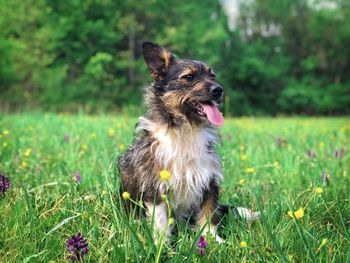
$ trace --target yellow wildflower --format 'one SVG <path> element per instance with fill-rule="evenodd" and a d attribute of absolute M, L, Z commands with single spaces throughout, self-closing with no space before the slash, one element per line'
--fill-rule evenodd
<path fill-rule="evenodd" d="M 3 142 L 3 146 L 5 149 L 8 145 L 8 143 L 7 142 Z"/>
<path fill-rule="evenodd" d="M 240 148 L 241 151 L 244 151 L 245 150 L 245 146 L 243 145 L 241 145 Z"/>
<path fill-rule="evenodd" d="M 317 192 L 315 193 L 321 194 L 323 192 L 323 188 L 321 187 L 317 187 L 315 191 Z"/>
<path fill-rule="evenodd" d="M 130 199 L 130 193 L 128 192 L 123 192 L 122 195 L 123 199 L 126 200 Z"/>
<path fill-rule="evenodd" d="M 255 169 L 254 171 L 254 168 L 246 168 L 245 171 L 247 174 L 254 173 Z"/>
<path fill-rule="evenodd" d="M 239 184 L 242 185 L 246 182 L 245 181 L 244 179 L 240 179 Z"/>
<path fill-rule="evenodd" d="M 241 249 L 242 248 L 246 248 L 247 246 L 247 245 L 246 241 L 241 241 L 240 244 Z"/>
<path fill-rule="evenodd" d="M 82 144 L 81 148 L 84 152 L 85 151 L 88 149 L 88 145 L 86 144 Z"/>
<path fill-rule="evenodd" d="M 173 225 L 175 221 L 174 218 L 170 217 L 172 218 L 169 218 L 168 225 Z"/>
<path fill-rule="evenodd" d="M 241 160 L 245 160 L 247 157 L 247 155 L 245 154 L 241 154 L 240 157 Z"/>
<path fill-rule="evenodd" d="M 9 134 L 9 130 L 3 130 L 3 135 L 5 136 Z"/>
<path fill-rule="evenodd" d="M 96 137 L 96 133 L 94 132 L 92 133 L 90 134 L 92 135 L 90 135 L 92 139 L 95 139 Z"/>
<path fill-rule="evenodd" d="M 125 145 L 124 144 L 120 144 L 119 147 L 120 150 L 124 150 L 125 149 Z"/>
<path fill-rule="evenodd" d="M 316 252 L 317 254 L 320 250 L 320 249 L 328 244 L 328 240 L 329 239 L 326 238 L 322 239 L 321 243 Z"/>
<path fill-rule="evenodd" d="M 273 165 L 274 165 L 274 167 L 278 168 L 279 166 L 279 162 L 277 161 L 275 161 Z"/>
<path fill-rule="evenodd" d="M 113 137 L 115 133 L 115 130 L 113 128 L 109 128 L 108 131 L 108 133 L 109 137 Z"/>
<path fill-rule="evenodd" d="M 27 162 L 23 161 L 22 160 L 21 167 L 24 169 L 28 167 L 28 166 Z"/>
<path fill-rule="evenodd" d="M 324 142 L 320 142 L 319 147 L 322 148 L 325 146 Z"/>
<path fill-rule="evenodd" d="M 31 154 L 31 149 L 29 148 L 27 148 L 24 153 L 24 156 L 29 157 Z"/>
<path fill-rule="evenodd" d="M 170 172 L 166 170 L 162 170 L 160 173 L 160 179 L 166 181 L 168 181 L 170 178 Z"/>
<path fill-rule="evenodd" d="M 107 195 L 107 192 L 104 188 L 101 192 L 101 196 L 103 197 L 103 196 Z"/>
<path fill-rule="evenodd" d="M 292 211 L 288 211 L 288 215 L 292 218 L 294 218 L 294 217 L 299 220 L 303 218 L 304 214 L 304 212 L 303 208 L 300 207 L 297 211 L 293 212 Z"/>

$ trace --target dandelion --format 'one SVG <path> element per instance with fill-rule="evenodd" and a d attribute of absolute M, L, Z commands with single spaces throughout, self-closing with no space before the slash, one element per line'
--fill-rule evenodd
<path fill-rule="evenodd" d="M 3 135 L 6 136 L 9 134 L 9 130 L 3 130 Z"/>
<path fill-rule="evenodd" d="M 246 248 L 247 246 L 247 245 L 246 241 L 241 241 L 240 244 L 241 249 L 242 248 Z"/>
<path fill-rule="evenodd" d="M 196 245 L 198 252 L 201 256 L 204 256 L 205 254 L 205 249 L 207 246 L 207 242 L 204 238 L 203 236 L 200 236 L 199 240 Z"/>
<path fill-rule="evenodd" d="M 304 211 L 302 207 L 300 207 L 297 211 L 293 212 L 292 211 L 288 211 L 288 215 L 292 218 L 295 218 L 299 220 L 303 218 L 304 214 Z"/>
<path fill-rule="evenodd" d="M 119 147 L 119 148 L 121 151 L 125 149 L 125 145 L 124 144 L 120 144 Z"/>
<path fill-rule="evenodd" d="M 160 173 L 160 179 L 165 181 L 169 181 L 170 177 L 170 172 L 164 169 L 164 171 L 163 169 Z"/>
<path fill-rule="evenodd" d="M 244 151 L 245 150 L 245 146 L 243 145 L 241 145 L 240 148 L 241 151 Z"/>
<path fill-rule="evenodd" d="M 323 148 L 325 146 L 324 142 L 320 142 L 319 145 L 320 148 Z"/>
<path fill-rule="evenodd" d="M 27 148 L 24 153 L 24 156 L 29 157 L 31 155 L 31 151 L 33 151 L 29 148 Z"/>
<path fill-rule="evenodd" d="M 312 158 L 316 157 L 316 155 L 314 151 L 310 150 L 308 150 L 307 154 L 308 158 L 312 159 Z"/>
<path fill-rule="evenodd" d="M 323 192 L 323 188 L 321 187 L 317 187 L 315 191 L 317 194 L 321 194 Z"/>
<path fill-rule="evenodd" d="M 71 175 L 73 175 L 74 178 L 75 176 L 76 183 L 79 184 L 81 183 L 81 176 L 79 172 L 75 172 Z"/>
<path fill-rule="evenodd" d="M 103 198 L 106 194 L 107 196 L 107 190 L 104 189 L 101 191 L 101 195 Z"/>
<path fill-rule="evenodd" d="M 240 179 L 239 184 L 242 185 L 245 183 L 245 179 Z"/>
<path fill-rule="evenodd" d="M 85 151 L 88 149 L 88 145 L 86 144 L 82 144 L 81 148 L 84 152 Z"/>
<path fill-rule="evenodd" d="M 97 138 L 95 137 L 97 136 L 95 132 L 91 133 L 90 137 L 93 139 Z"/>
<path fill-rule="evenodd" d="M 108 135 L 109 137 L 113 137 L 115 134 L 115 130 L 113 128 L 109 128 L 108 131 Z"/>
<path fill-rule="evenodd" d="M 125 192 L 122 193 L 122 196 L 124 200 L 126 200 L 130 199 L 130 193 L 125 191 Z"/>
<path fill-rule="evenodd" d="M 70 253 L 73 253 L 67 257 L 69 259 L 73 261 L 79 260 L 77 261 L 82 261 L 83 258 L 85 254 L 86 254 L 89 252 L 88 243 L 86 239 L 84 237 L 79 231 L 77 234 L 78 235 L 73 235 L 71 238 L 66 241 L 66 246 Z"/>
<path fill-rule="evenodd" d="M 5 176 L 7 175 L 1 174 L 0 175 L 0 198 L 10 187 L 10 181 L 8 177 Z"/>
<path fill-rule="evenodd" d="M 274 167 L 278 168 L 279 167 L 279 163 L 280 162 L 276 161 L 273 163 Z"/>
<path fill-rule="evenodd" d="M 320 250 L 320 249 L 328 244 L 328 240 L 329 239 L 326 238 L 322 239 L 321 243 L 316 252 L 317 254 Z"/>
<path fill-rule="evenodd" d="M 22 160 L 21 167 L 24 169 L 28 167 L 28 166 L 27 162 L 23 161 Z"/>
<path fill-rule="evenodd" d="M 254 171 L 254 168 L 246 168 L 245 171 L 247 174 L 254 173 L 255 169 Z"/>
<path fill-rule="evenodd" d="M 245 154 L 241 154 L 240 157 L 241 160 L 245 160 L 247 157 L 247 155 Z"/>

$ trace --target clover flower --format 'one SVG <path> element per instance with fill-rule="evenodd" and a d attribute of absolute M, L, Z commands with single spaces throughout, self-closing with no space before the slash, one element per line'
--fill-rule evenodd
<path fill-rule="evenodd" d="M 316 157 L 316 155 L 314 151 L 310 150 L 308 150 L 307 154 L 308 158 L 312 159 L 312 158 Z"/>
<path fill-rule="evenodd" d="M 73 172 L 73 175 L 75 178 L 77 184 L 80 184 L 81 182 L 81 176 L 79 172 L 75 172 L 74 174 Z"/>
<path fill-rule="evenodd" d="M 84 237 L 79 231 L 77 234 L 78 235 L 73 235 L 72 238 L 67 240 L 66 242 L 66 246 L 67 248 L 72 254 L 68 256 L 68 260 L 69 259 L 73 261 L 79 260 L 80 261 L 83 259 L 84 255 L 88 253 L 89 252 L 88 243 L 86 239 Z"/>
<path fill-rule="evenodd" d="M 64 138 L 64 142 L 69 143 L 70 140 L 70 136 L 67 134 L 65 134 L 63 140 Z"/>
<path fill-rule="evenodd" d="M 329 179 L 330 177 L 324 170 L 322 173 L 321 179 L 322 177 L 322 181 L 326 183 L 326 185 L 329 185 L 330 181 Z"/>
<path fill-rule="evenodd" d="M 198 252 L 201 256 L 204 256 L 205 254 L 205 249 L 207 246 L 207 242 L 204 238 L 203 236 L 200 236 L 199 240 L 196 245 Z"/>
<path fill-rule="evenodd" d="M 10 187 L 10 182 L 9 178 L 2 174 L 0 174 L 0 196 L 4 195 L 4 194 Z"/>

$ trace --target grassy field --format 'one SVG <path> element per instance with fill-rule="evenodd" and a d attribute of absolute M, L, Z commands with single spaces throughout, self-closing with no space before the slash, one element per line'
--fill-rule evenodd
<path fill-rule="evenodd" d="M 32 114 L 0 116 L 0 173 L 10 178 L 11 186 L 0 199 L 0 262 L 65 262 L 70 254 L 65 244 L 67 239 L 81 231 L 88 243 L 90 251 L 84 257 L 84 261 L 97 262 L 152 262 L 156 260 L 156 254 L 160 254 L 160 262 L 350 262 L 350 180 L 350 122 L 348 118 L 243 118 L 227 120 L 222 129 L 222 144 L 218 148 L 223 163 L 225 179 L 221 191 L 222 203 L 248 207 L 262 211 L 263 217 L 258 221 L 251 223 L 230 216 L 223 230 L 225 244 L 219 244 L 208 237 L 204 257 L 198 253 L 196 246 L 200 233 L 193 232 L 183 223 L 177 224 L 178 232 L 172 239 L 172 243 L 157 247 L 153 245 L 150 227 L 145 222 L 126 217 L 121 208 L 121 198 L 118 193 L 119 185 L 115 159 L 124 151 L 132 139 L 136 118 L 111 116 Z M 299 210 L 293 220 L 287 213 Z M 78 172 L 82 183 L 77 183 Z"/>

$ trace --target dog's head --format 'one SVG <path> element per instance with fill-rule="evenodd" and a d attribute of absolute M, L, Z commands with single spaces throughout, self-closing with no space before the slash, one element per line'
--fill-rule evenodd
<path fill-rule="evenodd" d="M 218 108 L 223 99 L 223 89 L 217 82 L 214 71 L 204 63 L 196 60 L 178 59 L 168 50 L 160 46 L 150 42 L 144 42 L 142 45 L 142 51 L 145 61 L 149 68 L 154 81 L 152 88 L 153 93 L 164 103 L 165 110 L 174 114 L 185 116 L 189 122 L 198 124 L 211 122 L 210 123 L 217 126 L 221 126 L 224 120 Z"/>

